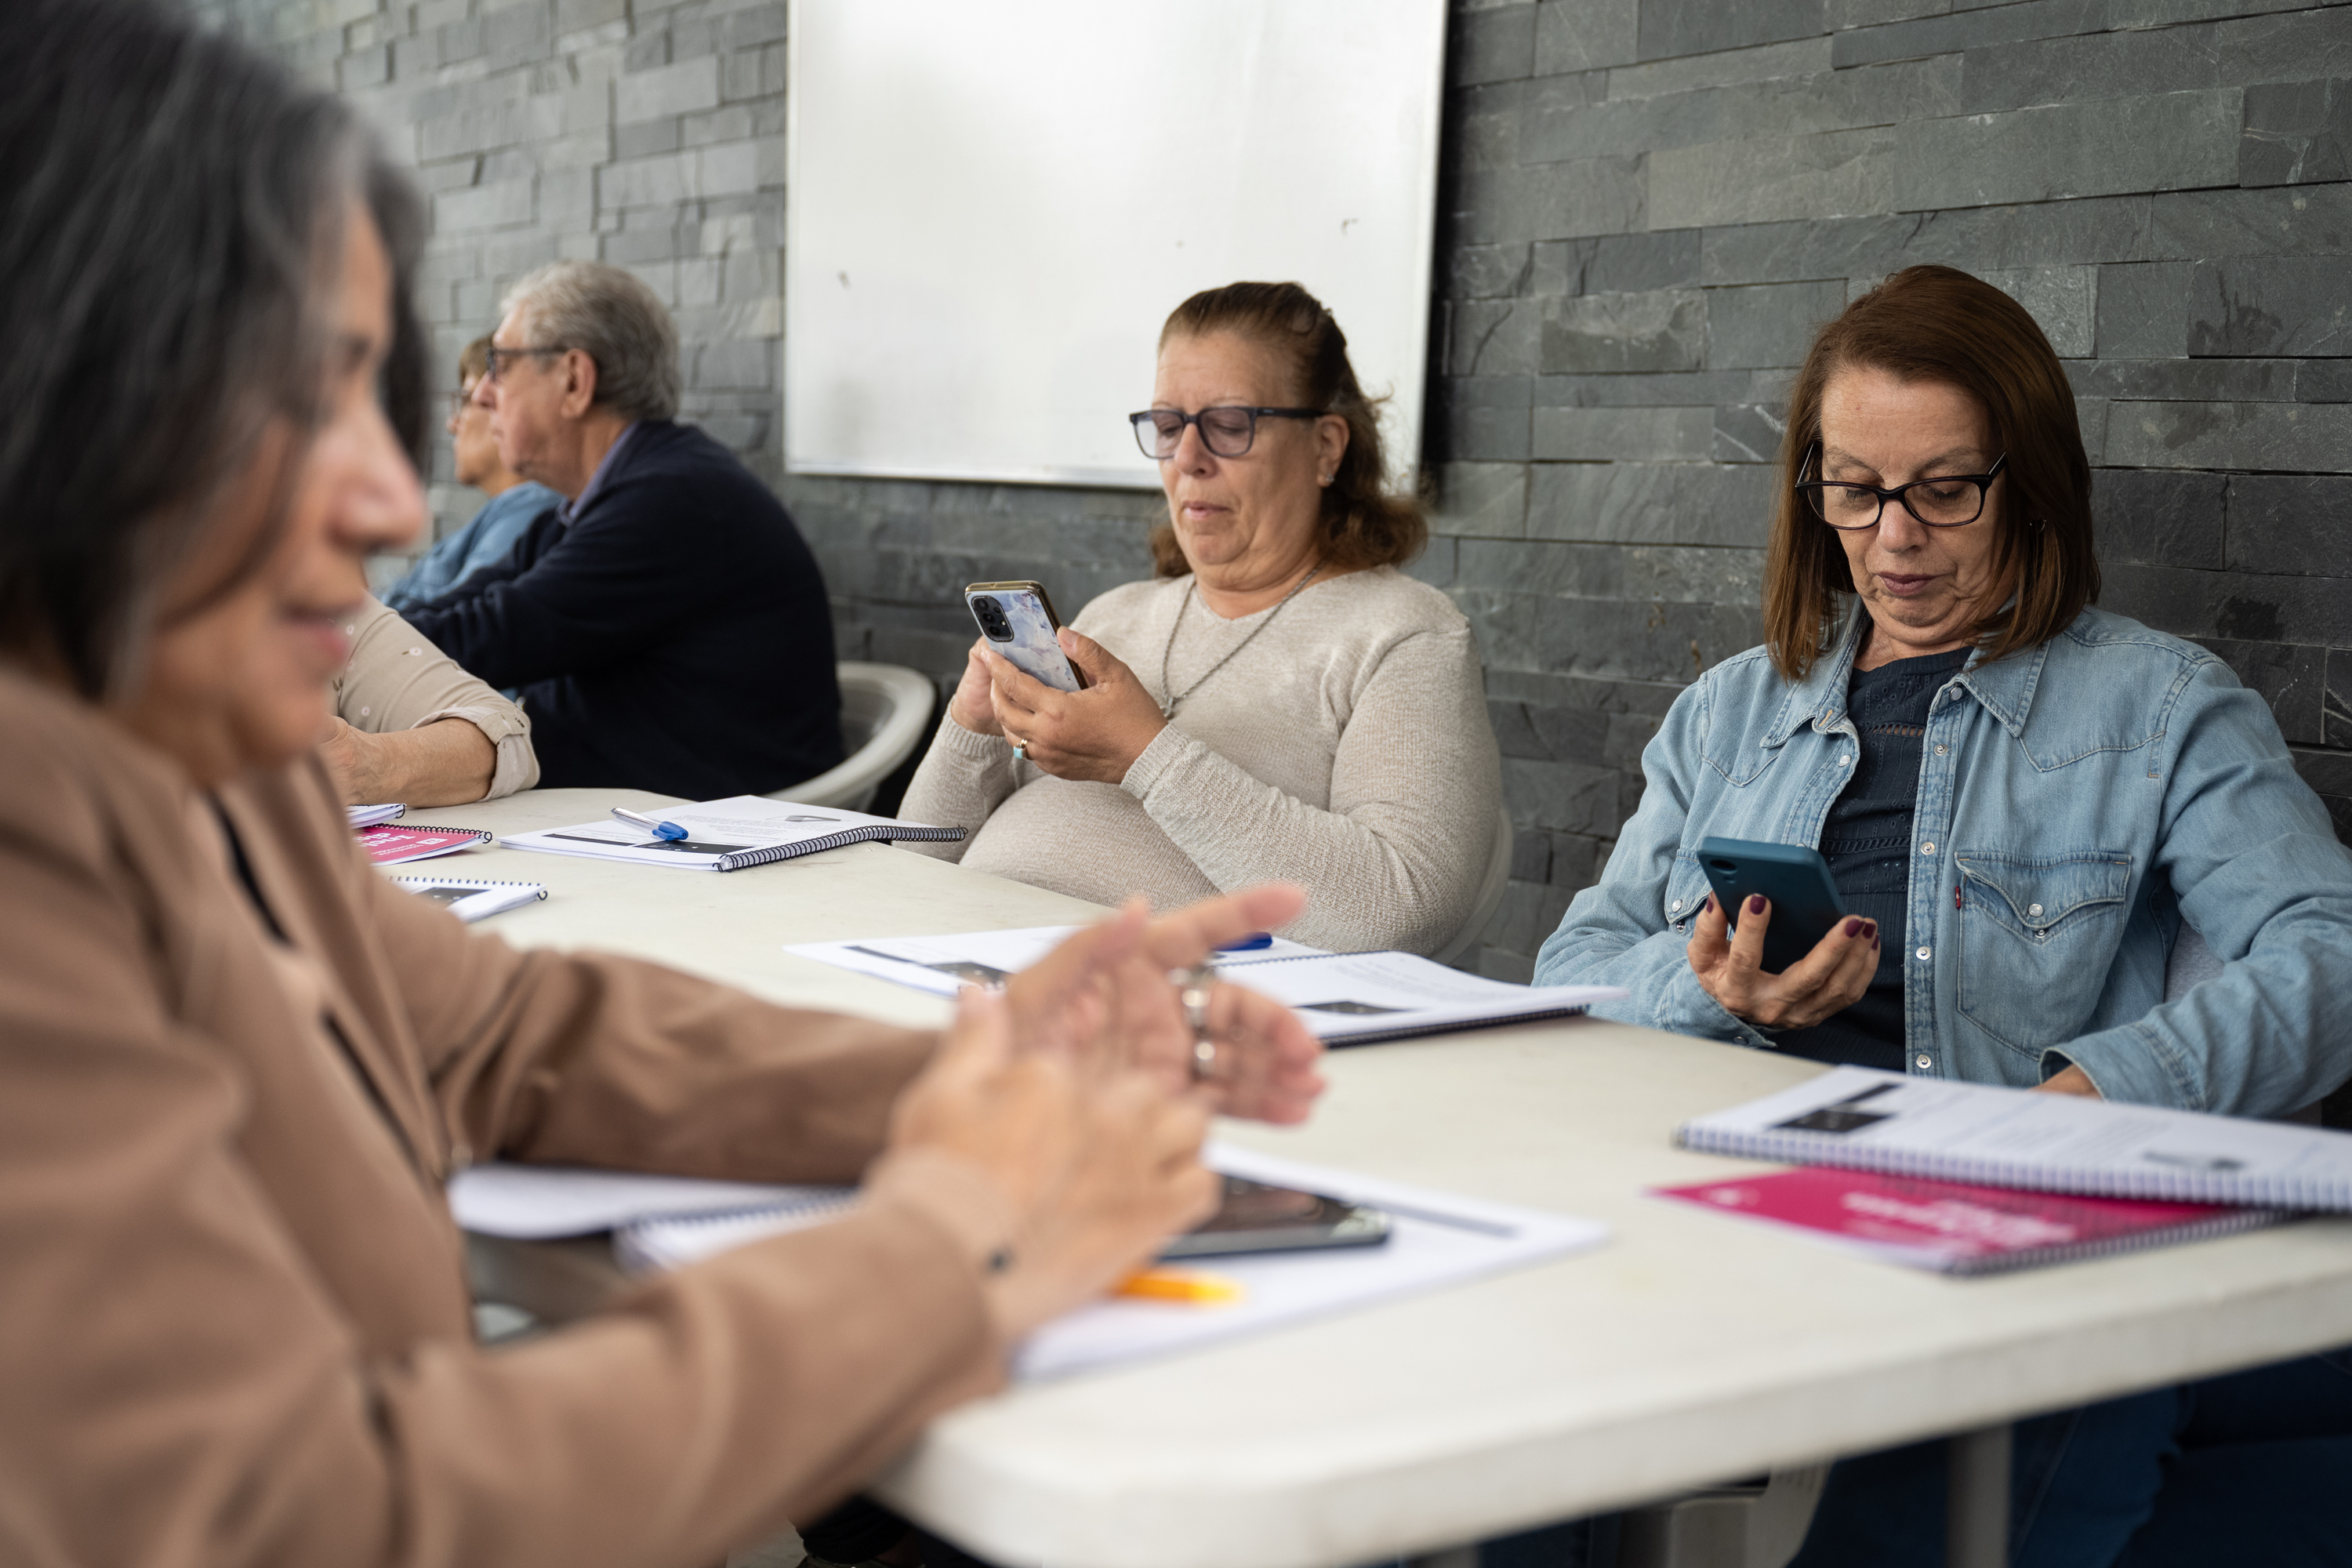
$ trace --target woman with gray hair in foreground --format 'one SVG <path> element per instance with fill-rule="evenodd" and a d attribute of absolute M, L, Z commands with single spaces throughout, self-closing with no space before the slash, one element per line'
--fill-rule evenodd
<path fill-rule="evenodd" d="M 1081 934 L 940 1035 L 779 1008 L 641 962 L 510 949 L 376 876 L 357 850 L 313 743 L 370 553 L 414 535 L 422 497 L 379 396 L 412 387 L 415 328 L 393 281 L 411 259 L 409 197 L 377 177 L 347 115 L 215 37 L 126 0 L 14 0 L 0 17 L 0 1563 L 697 1568 L 837 1500 L 947 1406 L 997 1384 L 1013 1340 L 1105 1288 L 1214 1202 L 1197 1152 L 1212 1110 L 1300 1120 L 1317 1091 L 1314 1040 L 1282 1009 L 1228 985 L 1213 994 L 1213 1077 L 1190 1082 L 1194 1041 L 1166 972 L 1298 909 L 1296 889 L 1266 889 L 1147 924 L 1138 910 Z M 459 1237 L 440 1193 L 452 1173 L 488 1157 L 865 1186 L 855 1215 L 667 1276 L 578 1325 L 490 1353 L 473 1342 Z"/>

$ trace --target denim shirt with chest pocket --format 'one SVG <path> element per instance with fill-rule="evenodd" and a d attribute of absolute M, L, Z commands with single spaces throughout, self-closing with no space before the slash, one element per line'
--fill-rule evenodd
<path fill-rule="evenodd" d="M 1931 700 L 1922 752 L 1908 878 L 1905 1062 L 1911 1072 L 2030 1087 L 2074 1062 L 2111 1099 L 2246 1114 L 2277 1114 L 2317 1100 L 2352 1069 L 2352 864 L 2318 799 L 2298 776 L 2268 708 L 2203 648 L 2093 608 L 2047 643 L 1990 665 L 1979 654 Z M 1803 682 L 1786 682 L 1760 647 L 1723 662 L 1680 695 L 1643 757 L 1646 788 L 1598 884 L 1579 895 L 1538 959 L 1538 984 L 1621 984 L 1633 994 L 1594 1011 L 1629 1022 L 1769 1048 L 1771 1037 L 1728 1013 L 1700 987 L 1684 955 L 1692 921 L 1708 896 L 1696 846 L 1711 835 L 1817 847 L 1829 809 L 1852 774 L 1859 742 L 1844 704 L 1863 619 L 1853 616 Z M 2221 975 L 2165 1004 L 2165 963 L 2184 917 L 2224 962 Z"/>

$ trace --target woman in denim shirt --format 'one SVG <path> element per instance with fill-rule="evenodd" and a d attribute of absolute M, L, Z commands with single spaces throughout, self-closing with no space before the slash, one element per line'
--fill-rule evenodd
<path fill-rule="evenodd" d="M 1630 1022 L 1831 1061 L 2208 1111 L 2269 1117 L 2311 1105 L 2352 1073 L 2352 1041 L 2339 1021 L 2352 966 L 2352 863 L 2261 700 L 2205 649 L 2088 605 L 2098 591 L 2087 464 L 2063 369 L 2029 314 L 1990 285 L 1945 267 L 1899 272 L 1822 330 L 1792 389 L 1767 570 L 1766 644 L 1711 668 L 1678 699 L 1643 758 L 1646 789 L 1598 885 L 1580 893 L 1538 961 L 1536 983 L 1622 984 L 1632 995 L 1594 1010 Z M 2352 1462 L 2352 1378 L 2309 1360 L 2039 1419 L 2020 1426 L 2012 1563 L 2151 1564 L 2256 1553 L 2265 1563 L 2343 1560 L 2352 1531 L 2335 1488 Z M 1942 1445 L 1933 1443 L 1839 1465 L 1799 1566 L 1941 1561 Z M 1751 905 L 1731 937 L 1695 853 L 1710 836 L 1819 846 L 1851 914 L 1805 958 L 1777 975 L 1759 963 L 1769 909 Z M 2167 959 L 2186 927 L 2223 960 L 2218 974 L 2166 1001 Z"/>

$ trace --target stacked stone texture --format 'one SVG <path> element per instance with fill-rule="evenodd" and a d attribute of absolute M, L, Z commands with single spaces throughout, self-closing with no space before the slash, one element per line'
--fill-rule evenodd
<path fill-rule="evenodd" d="M 2264 695 L 2343 834 L 2352 825 L 2352 9 L 2220 0 L 1457 0 L 1452 34 L 1426 456 L 1435 485 L 1435 539 L 1416 572 L 1452 593 L 1479 631 L 1518 840 L 1508 895 L 1479 962 L 1517 979 L 1576 890 L 1592 880 L 1642 788 L 1639 753 L 1677 691 L 1705 668 L 1759 639 L 1762 545 L 1786 385 L 1814 325 L 1894 268 L 1935 260 L 1985 276 L 2030 309 L 2066 363 L 2093 464 L 2107 606 L 2206 644 Z M 557 256 L 597 257 L 638 269 L 677 310 L 688 343 L 689 411 L 782 489 L 829 574 L 843 657 L 885 658 L 951 679 L 971 634 L 955 591 L 972 579 L 1039 576 L 1066 609 L 1148 569 L 1143 540 L 1158 498 L 1119 491 L 782 477 L 779 468 L 784 5 L 750 0 L 205 0 L 198 6 L 362 104 L 433 193 L 436 235 L 425 297 L 446 354 L 490 324 L 499 291 L 524 268 Z M 445 523 L 466 510 L 443 488 Z"/>
<path fill-rule="evenodd" d="M 772 482 L 780 480 L 782 251 L 784 241 L 785 0 L 193 0 L 196 13 L 275 54 L 316 85 L 342 90 L 429 194 L 433 233 L 418 298 L 436 339 L 445 384 L 453 385 L 458 349 L 495 325 L 502 291 L 531 267 L 570 257 L 622 264 L 646 279 L 677 315 L 684 345 L 685 416 L 700 423 Z M 451 484 L 446 441 L 436 458 L 435 512 L 443 531 L 468 518 L 482 498 Z"/>

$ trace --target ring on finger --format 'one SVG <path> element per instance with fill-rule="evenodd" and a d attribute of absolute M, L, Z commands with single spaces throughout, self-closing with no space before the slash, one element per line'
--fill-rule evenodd
<path fill-rule="evenodd" d="M 1027 761 L 1026 741 L 1017 738 L 1013 738 L 1013 753 L 1015 759 L 1021 761 Z"/>
<path fill-rule="evenodd" d="M 1210 1002 L 1216 977 L 1210 965 L 1201 964 L 1170 971 L 1168 979 L 1177 988 L 1178 998 L 1194 1041 L 1190 1070 L 1195 1081 L 1213 1078 L 1218 1055 L 1209 1019 Z"/>

